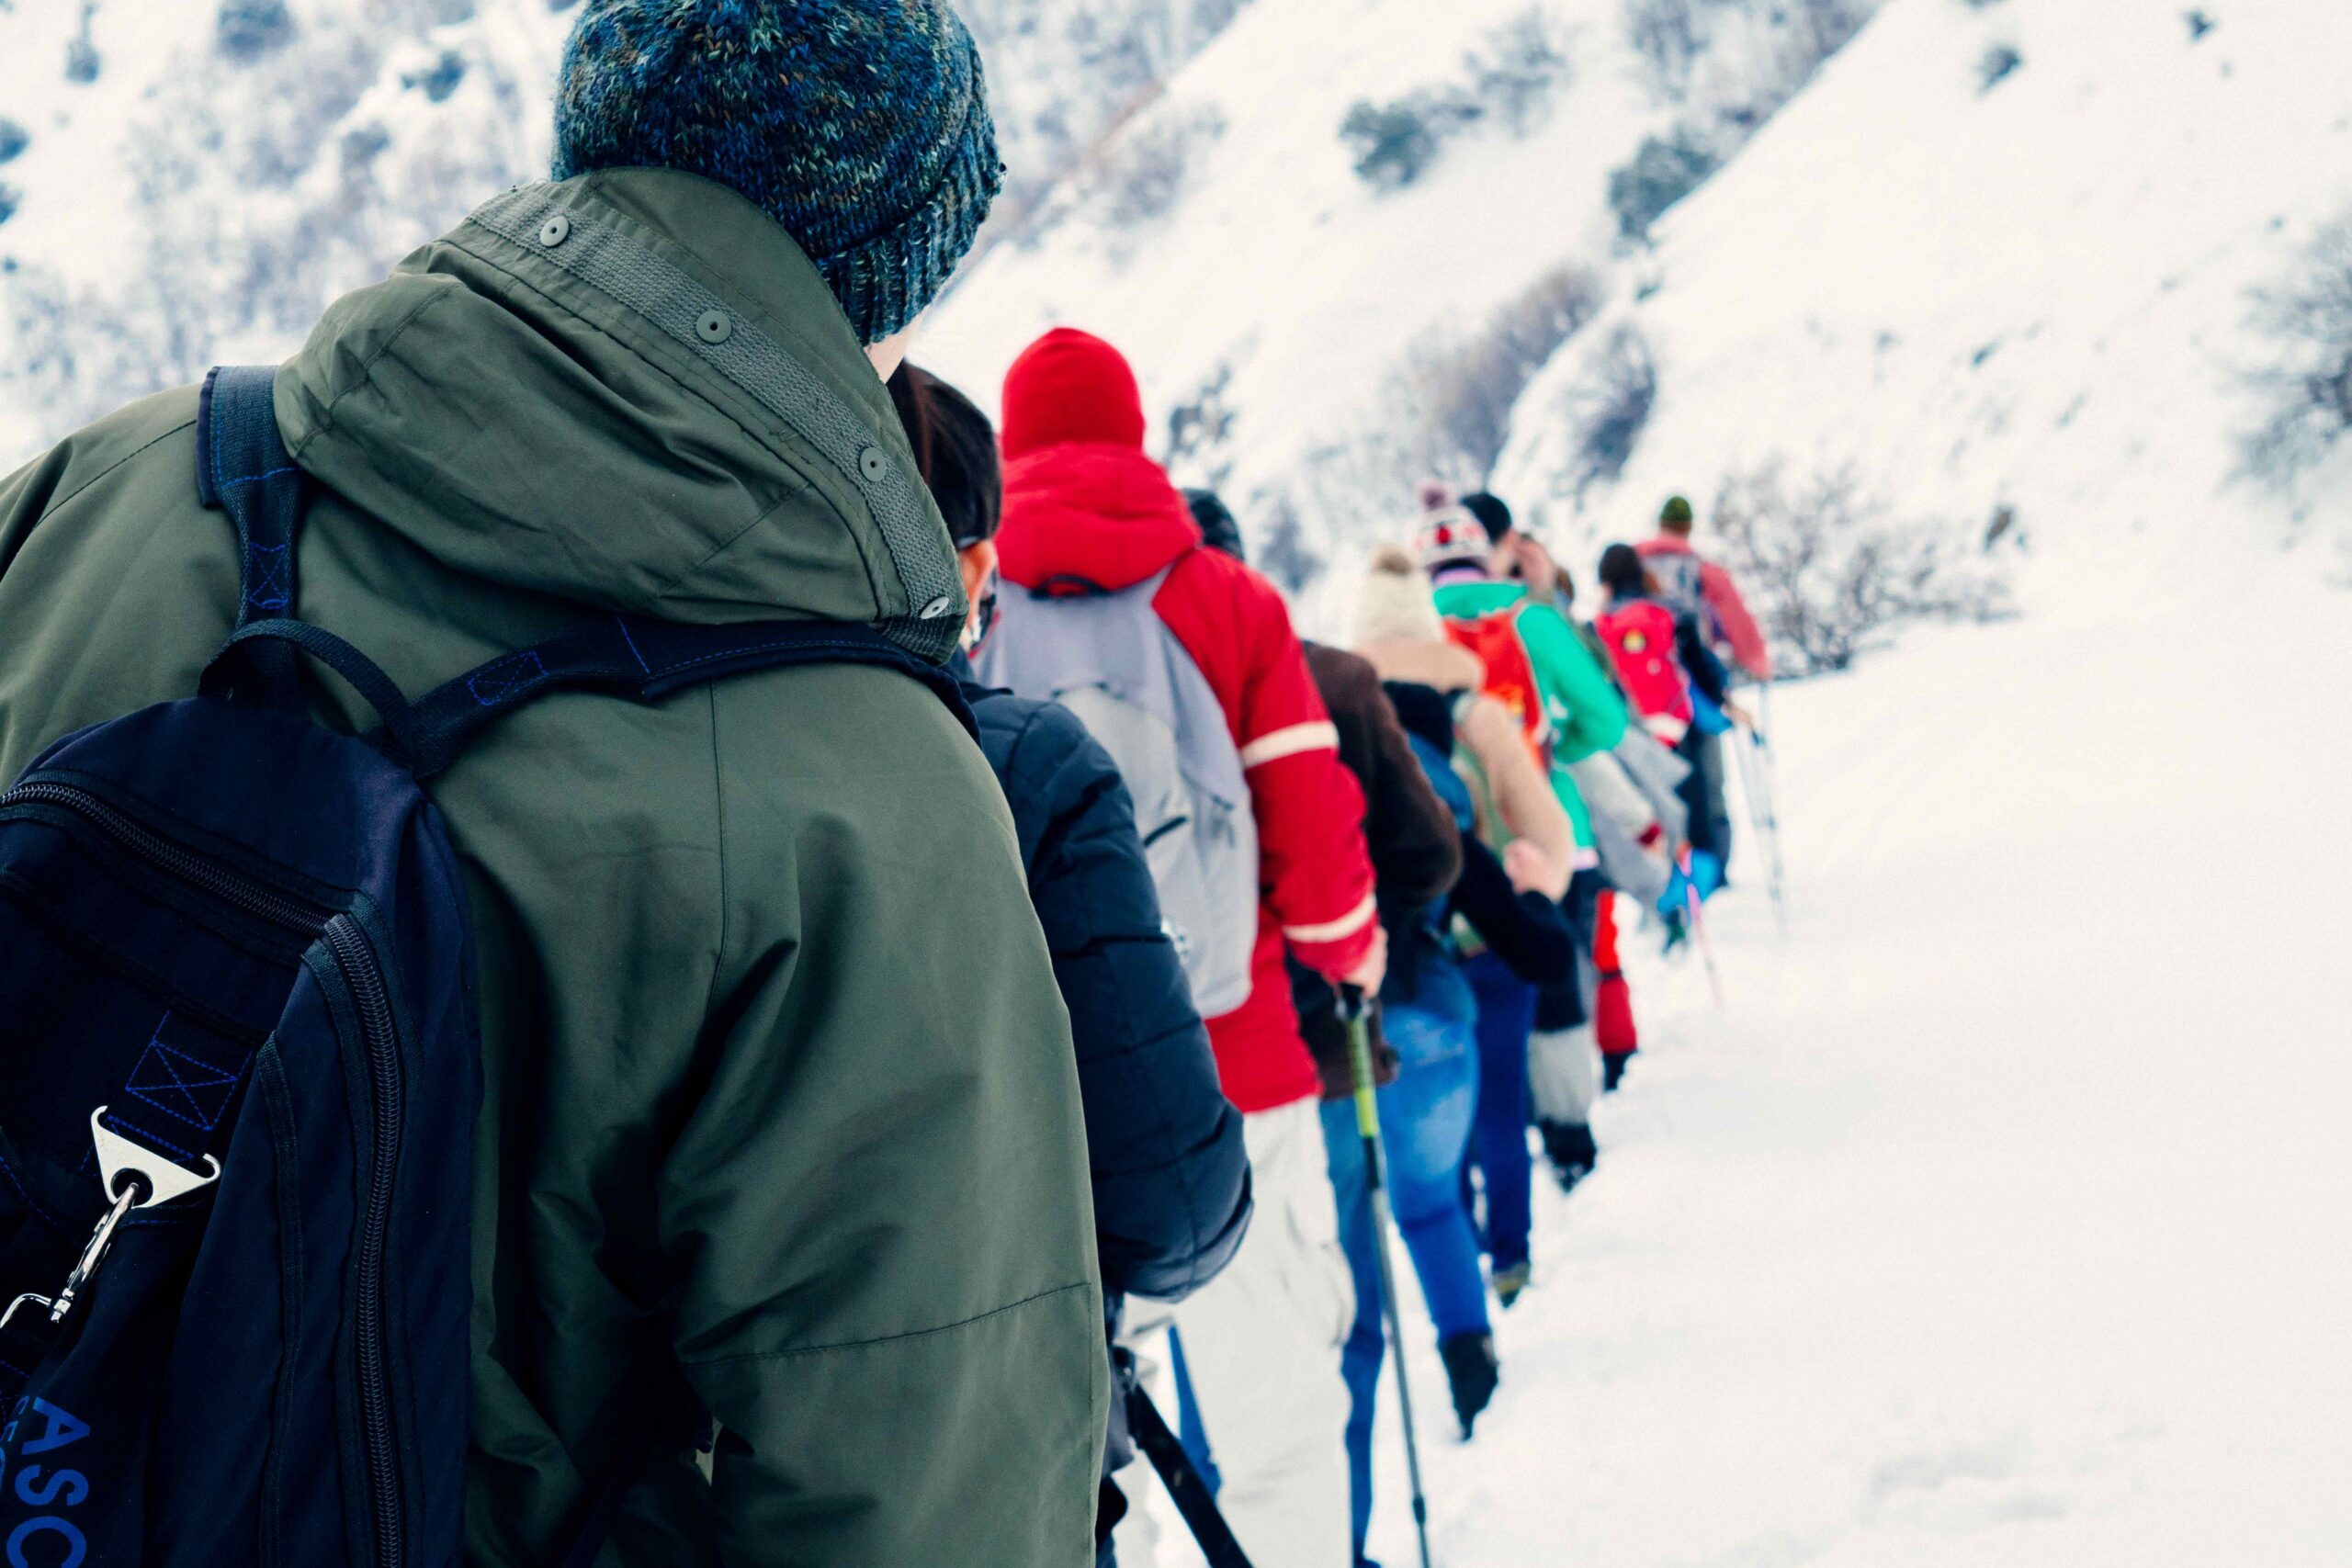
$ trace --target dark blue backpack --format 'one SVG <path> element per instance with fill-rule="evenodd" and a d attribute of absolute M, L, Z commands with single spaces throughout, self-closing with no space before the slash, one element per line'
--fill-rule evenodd
<path fill-rule="evenodd" d="M 484 725 L 546 691 L 587 686 L 645 701 L 735 672 L 808 661 L 860 661 L 904 670 L 965 713 L 945 674 L 869 630 L 815 622 L 695 628 L 608 615 L 481 668 L 413 703 L 353 648 L 294 615 L 296 542 L 306 482 L 278 440 L 268 369 L 217 370 L 206 384 L 198 429 L 202 496 L 234 517 L 243 552 L 241 622 L 193 695 L 96 726 L 50 748 L 0 799 L 0 1561 L 45 1568 L 193 1568 L 242 1563 L 439 1568 L 460 1556 L 469 1408 L 470 1147 L 481 1086 L 469 937 L 457 860 L 422 787 Z M 298 678 L 301 653 L 326 663 L 368 699 L 384 724 L 363 740 L 312 722 Z M 588 1557 L 627 1474 L 611 1477 L 572 1556 Z"/>

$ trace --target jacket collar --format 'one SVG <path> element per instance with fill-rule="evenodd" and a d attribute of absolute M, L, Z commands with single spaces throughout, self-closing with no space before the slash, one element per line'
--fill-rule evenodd
<path fill-rule="evenodd" d="M 519 188 L 485 204 L 446 237 L 407 259 L 388 280 L 337 301 L 279 379 L 280 426 L 305 469 L 440 566 L 494 584 L 584 604 L 707 623 L 782 617 L 865 621 L 933 660 L 951 651 L 965 607 L 952 548 L 884 390 L 824 283 L 780 225 L 716 182 L 670 171 L 621 170 Z"/>

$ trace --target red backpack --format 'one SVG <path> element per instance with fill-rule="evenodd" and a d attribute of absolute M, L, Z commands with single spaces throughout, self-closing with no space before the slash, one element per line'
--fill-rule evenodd
<path fill-rule="evenodd" d="M 1550 723 L 1532 662 L 1518 632 L 1517 620 L 1525 604 L 1523 600 L 1506 608 L 1474 618 L 1446 621 L 1445 629 L 1450 639 L 1478 657 L 1485 673 L 1480 694 L 1497 701 L 1517 719 L 1540 768 L 1549 770 Z"/>
<path fill-rule="evenodd" d="M 1634 600 L 1600 615 L 1594 625 L 1608 646 L 1630 699 L 1653 732 L 1670 743 L 1679 741 L 1692 722 L 1694 710 L 1676 649 L 1676 619 L 1665 606 L 1648 600 Z"/>

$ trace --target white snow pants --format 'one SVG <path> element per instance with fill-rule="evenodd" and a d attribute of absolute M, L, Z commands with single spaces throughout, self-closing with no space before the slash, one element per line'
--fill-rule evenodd
<path fill-rule="evenodd" d="M 1245 1117 L 1245 1140 L 1251 1164 L 1255 1213 L 1242 1244 L 1225 1271 L 1195 1295 L 1175 1307 L 1131 1298 L 1127 1316 L 1144 1384 L 1173 1428 L 1178 1421 L 1173 1377 L 1163 1374 L 1164 1330 L 1171 1321 L 1181 1332 L 1187 1368 L 1222 1483 L 1217 1505 L 1257 1568 L 1351 1568 L 1350 1477 L 1344 1438 L 1351 1401 L 1341 1375 L 1340 1350 L 1355 1314 L 1351 1279 L 1340 1241 L 1317 1105 L 1312 1099 Z M 1157 1528 L 1141 1496 L 1150 1463 L 1140 1458 L 1118 1477 L 1135 1505 L 1115 1532 L 1119 1568 L 1155 1568 Z"/>
<path fill-rule="evenodd" d="M 1530 1088 L 1536 1114 L 1544 1121 L 1572 1124 L 1588 1123 L 1591 1107 L 1600 1091 L 1600 1066 L 1590 1025 L 1566 1030 L 1535 1032 L 1530 1039 Z"/>

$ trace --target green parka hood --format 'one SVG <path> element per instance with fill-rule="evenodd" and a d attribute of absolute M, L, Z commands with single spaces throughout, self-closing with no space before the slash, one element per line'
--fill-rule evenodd
<path fill-rule="evenodd" d="M 408 257 L 387 280 L 338 300 L 279 376 L 279 423 L 301 467 L 447 568 L 490 583 L 595 606 L 701 623 L 799 617 L 865 622 L 930 659 L 948 656 L 966 608 L 950 540 L 917 470 L 888 395 L 817 271 L 782 227 L 732 190 L 695 175 L 639 168 L 523 186 L 482 205 L 447 235 Z"/>

